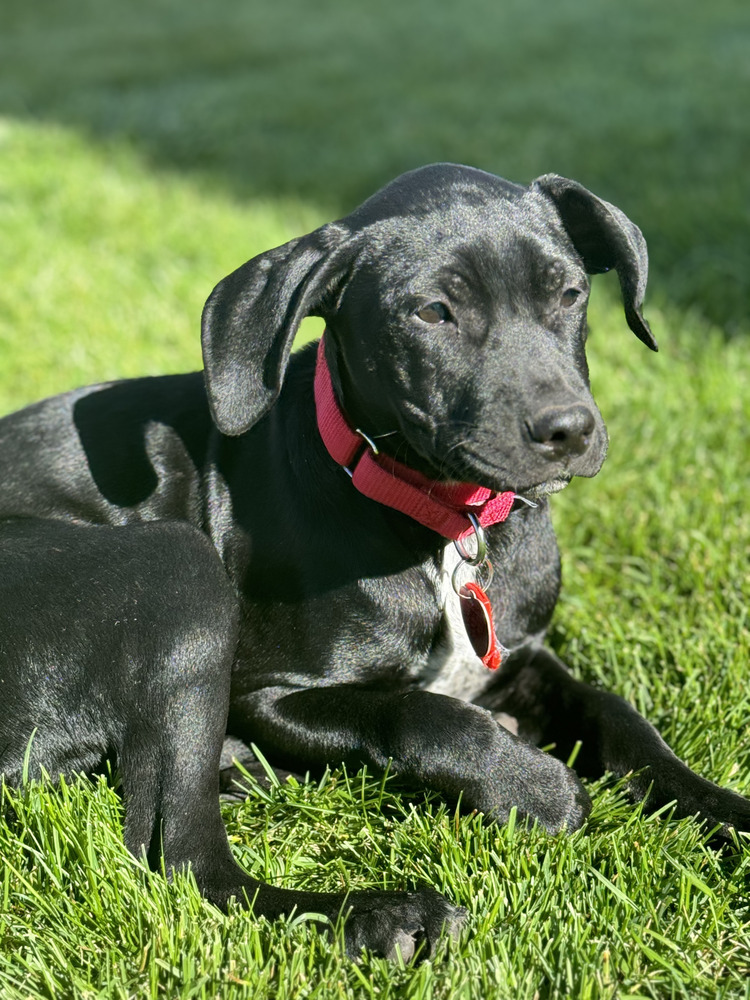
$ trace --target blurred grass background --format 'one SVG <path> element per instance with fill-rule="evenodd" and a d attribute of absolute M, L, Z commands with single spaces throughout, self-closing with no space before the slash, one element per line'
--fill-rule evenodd
<path fill-rule="evenodd" d="M 466 162 L 522 182 L 551 170 L 574 177 L 630 214 L 645 230 L 653 260 L 652 303 L 670 303 L 734 335 L 746 327 L 750 294 L 750 206 L 748 117 L 750 9 L 738 0 L 649 2 L 467 0 L 460 7 L 421 0 L 384 0 L 376 5 L 345 4 L 342 0 L 298 0 L 200 3 L 175 0 L 68 0 L 4 0 L 0 38 L 0 222 L 4 236 L 0 261 L 0 346 L 7 375 L 0 396 L 3 409 L 81 380 L 198 364 L 195 333 L 200 305 L 217 278 L 260 249 L 343 213 L 400 171 L 438 159 Z M 19 328 L 32 357 L 18 354 Z"/>
<path fill-rule="evenodd" d="M 200 367 L 199 311 L 214 283 L 248 257 L 342 214 L 399 172 L 436 159 L 466 162 L 522 183 L 550 170 L 575 178 L 624 210 L 645 232 L 653 262 L 646 310 L 663 351 L 654 357 L 626 330 L 612 278 L 596 279 L 589 353 L 594 387 L 612 437 L 609 460 L 595 481 L 577 481 L 554 503 L 567 583 L 551 639 L 581 677 L 617 690 L 645 710 L 690 765 L 748 795 L 750 693 L 748 689 L 750 330 L 750 7 L 742 0 L 632 0 L 628 5 L 596 0 L 466 0 L 460 4 L 388 0 L 365 6 L 337 0 L 147 0 L 3 0 L 0 16 L 0 412 L 88 381 Z M 473 911 L 470 929 L 449 961 L 406 971 L 341 963 L 298 928 L 260 932 L 243 914 L 224 921 L 183 888 L 173 897 L 136 881 L 115 839 L 107 841 L 114 806 L 104 790 L 76 792 L 76 799 L 30 791 L 21 827 L 0 822 L 0 995 L 21 996 L 540 996 L 749 996 L 750 926 L 746 888 L 747 852 L 719 860 L 705 850 L 695 826 L 642 818 L 609 789 L 594 789 L 597 805 L 585 838 L 560 842 L 529 831 L 492 831 L 426 803 L 355 790 L 348 798 L 335 783 L 320 789 L 282 790 L 227 814 L 232 836 L 256 871 L 295 884 L 403 885 L 425 876 Z"/>

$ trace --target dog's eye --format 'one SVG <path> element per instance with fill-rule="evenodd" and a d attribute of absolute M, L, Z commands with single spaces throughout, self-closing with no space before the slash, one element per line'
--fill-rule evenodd
<path fill-rule="evenodd" d="M 570 308 L 578 299 L 582 293 L 580 289 L 572 287 L 564 291 L 561 296 L 561 305 L 565 308 Z"/>
<path fill-rule="evenodd" d="M 416 315 L 423 321 L 430 324 L 438 324 L 450 320 L 450 313 L 446 307 L 440 302 L 433 302 L 423 307 L 417 311 Z"/>

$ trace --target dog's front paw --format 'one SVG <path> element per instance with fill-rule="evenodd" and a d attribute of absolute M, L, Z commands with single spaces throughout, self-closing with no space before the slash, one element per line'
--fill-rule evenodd
<path fill-rule="evenodd" d="M 710 828 L 719 827 L 716 832 L 716 837 L 721 840 L 732 840 L 732 829 L 741 832 L 750 832 L 750 800 L 740 795 L 725 789 L 719 789 L 721 795 L 713 808 L 703 818 L 705 825 Z"/>
<path fill-rule="evenodd" d="M 376 956 L 394 960 L 400 954 L 404 962 L 410 962 L 415 956 L 420 960 L 432 956 L 441 934 L 456 937 L 466 916 L 465 909 L 453 905 L 439 893 L 430 888 L 408 893 L 354 893 L 348 899 L 348 911 L 342 911 L 346 918 L 344 931 L 347 953 L 353 958 L 358 958 L 364 949 Z"/>
<path fill-rule="evenodd" d="M 592 804 L 588 793 L 576 773 L 552 756 L 529 746 L 523 767 L 517 770 L 499 766 L 493 775 L 493 781 L 484 791 L 489 793 L 493 800 L 488 808 L 483 809 L 491 819 L 500 822 L 507 821 L 511 808 L 516 807 L 519 816 L 538 823 L 550 833 L 572 832 L 580 828 L 588 818 Z"/>
<path fill-rule="evenodd" d="M 571 833 L 580 828 L 589 816 L 592 806 L 591 798 L 575 772 L 555 760 L 555 779 L 553 784 L 533 789 L 537 794 L 532 808 L 523 811 L 531 819 L 535 819 L 551 833 L 567 832 Z"/>
<path fill-rule="evenodd" d="M 651 811 L 674 802 L 674 818 L 693 817 L 707 829 L 715 829 L 718 839 L 731 839 L 731 829 L 743 832 L 750 832 L 750 800 L 697 775 L 679 761 L 672 761 L 661 769 L 654 767 L 644 769 L 631 780 L 631 787 L 636 798 L 645 798 L 646 808 Z"/>
<path fill-rule="evenodd" d="M 566 768 L 569 774 L 569 780 L 566 784 L 562 804 L 562 822 L 556 828 L 571 833 L 580 828 L 588 818 L 592 808 L 592 800 L 577 774 Z"/>

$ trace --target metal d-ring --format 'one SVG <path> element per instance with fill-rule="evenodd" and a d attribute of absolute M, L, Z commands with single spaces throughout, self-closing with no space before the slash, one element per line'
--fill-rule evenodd
<path fill-rule="evenodd" d="M 461 596 L 461 590 L 463 585 L 459 579 L 461 571 L 465 569 L 472 571 L 473 582 L 477 583 L 485 592 L 488 589 L 492 581 L 494 572 L 491 560 L 487 559 L 484 562 L 475 567 L 463 560 L 457 563 L 451 576 L 451 584 L 454 591 L 457 595 Z"/>
<path fill-rule="evenodd" d="M 478 566 L 486 561 L 487 555 L 487 546 L 484 531 L 478 520 L 474 514 L 468 512 L 467 516 L 474 530 L 474 534 L 476 539 L 477 551 L 473 556 L 468 552 L 461 539 L 454 540 L 454 544 L 462 560 L 472 566 Z"/>

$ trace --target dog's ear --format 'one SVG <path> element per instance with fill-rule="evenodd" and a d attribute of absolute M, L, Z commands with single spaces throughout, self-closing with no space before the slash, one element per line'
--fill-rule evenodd
<path fill-rule="evenodd" d="M 271 407 L 279 395 L 295 334 L 303 318 L 320 307 L 327 294 L 340 283 L 351 265 L 355 249 L 351 233 L 344 225 L 333 223 L 253 258 L 221 281 L 207 300 L 202 317 L 202 343 L 207 393 L 213 419 L 221 433 L 238 436 L 260 419 Z"/>
<path fill-rule="evenodd" d="M 587 272 L 591 274 L 602 273 L 613 268 L 617 271 L 621 287 L 626 318 L 630 328 L 651 350 L 658 350 L 657 344 L 642 313 L 648 270 L 648 258 L 646 244 L 641 232 L 618 208 L 597 197 L 577 182 L 554 174 L 541 176 L 533 182 L 532 189 L 540 191 L 552 200 L 575 248 L 581 257 Z"/>

